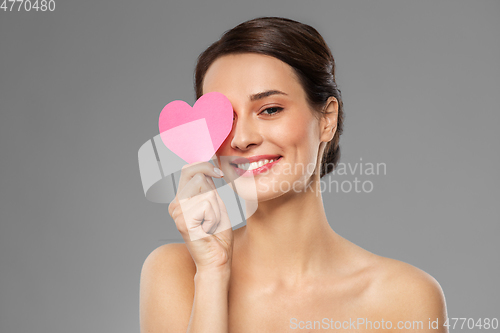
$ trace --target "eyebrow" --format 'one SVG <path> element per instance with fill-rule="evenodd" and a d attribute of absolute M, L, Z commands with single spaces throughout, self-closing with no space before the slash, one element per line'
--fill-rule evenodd
<path fill-rule="evenodd" d="M 283 95 L 289 95 L 279 90 L 269 90 L 267 91 L 261 92 L 256 94 L 250 95 L 250 100 L 253 101 L 259 100 L 272 95 L 278 95 L 276 94 Z"/>

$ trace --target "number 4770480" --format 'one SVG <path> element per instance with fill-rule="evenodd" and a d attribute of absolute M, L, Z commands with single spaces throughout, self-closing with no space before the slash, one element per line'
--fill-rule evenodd
<path fill-rule="evenodd" d="M 4 0 L 0 6 L 0 10 L 7 11 L 38 11 L 43 11 L 41 12 L 50 11 L 55 11 L 55 1 L 53 0 Z"/>

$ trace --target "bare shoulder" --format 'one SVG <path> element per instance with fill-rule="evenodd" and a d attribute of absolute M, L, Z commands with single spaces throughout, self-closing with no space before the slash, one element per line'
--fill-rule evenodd
<path fill-rule="evenodd" d="M 408 263 L 374 254 L 342 238 L 339 243 L 346 258 L 344 267 L 350 267 L 350 277 L 363 292 L 359 293 L 362 306 L 370 320 L 382 320 L 390 321 L 395 325 L 399 322 L 414 322 L 420 327 L 414 331 L 440 333 L 447 332 L 447 328 L 442 326 L 447 317 L 445 298 L 441 287 L 435 278 L 426 272 Z M 438 320 L 439 328 L 432 327 L 429 331 L 429 323 Z M 405 329 L 406 333 L 413 330 Z"/>
<path fill-rule="evenodd" d="M 170 244 L 165 244 L 155 249 L 149 254 L 144 263 L 144 265 L 148 265 L 152 263 L 160 263 L 164 264 L 171 263 L 175 263 L 182 266 L 187 269 L 191 268 L 195 269 L 195 265 L 189 252 L 186 245 L 183 243 L 168 243 Z"/>
<path fill-rule="evenodd" d="M 196 267 L 185 244 L 172 243 L 163 245 L 152 251 L 145 260 L 141 270 L 140 291 L 140 322 L 141 332 L 179 332 L 186 331 L 190 316 L 194 293 L 194 276 L 196 272 Z"/>
<path fill-rule="evenodd" d="M 383 309 L 385 316 L 389 315 L 392 322 L 403 321 L 423 321 L 427 328 L 429 320 L 433 321 L 437 319 L 441 328 L 431 330 L 434 332 L 446 332 L 446 328 L 441 326 L 446 318 L 446 305 L 443 291 L 436 279 L 424 271 L 410 264 L 397 260 L 379 256 L 375 256 L 376 267 L 369 293 L 370 297 L 377 300 L 378 307 Z"/>
<path fill-rule="evenodd" d="M 379 267 L 379 277 L 376 282 L 379 291 L 383 292 L 388 294 L 393 302 L 403 301 L 412 303 L 416 306 L 434 306 L 440 303 L 444 298 L 441 287 L 435 278 L 421 269 L 407 263 L 398 260 L 382 257 L 378 257 Z"/>

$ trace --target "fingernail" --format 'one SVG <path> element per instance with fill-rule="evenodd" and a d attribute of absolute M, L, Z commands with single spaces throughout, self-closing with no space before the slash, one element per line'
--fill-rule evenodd
<path fill-rule="evenodd" d="M 220 176 L 224 176 L 224 173 L 218 168 L 214 168 L 214 172 Z"/>

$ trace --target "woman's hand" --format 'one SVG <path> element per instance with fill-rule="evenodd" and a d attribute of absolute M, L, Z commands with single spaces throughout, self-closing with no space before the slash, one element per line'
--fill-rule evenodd
<path fill-rule="evenodd" d="M 210 162 L 200 162 L 183 166 L 177 194 L 169 206 L 169 213 L 175 222 L 197 267 L 197 273 L 208 272 L 229 272 L 231 264 L 233 240 L 233 233 L 225 205 L 218 194 L 214 183 L 211 177 L 222 177 Z"/>

